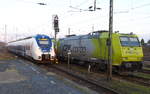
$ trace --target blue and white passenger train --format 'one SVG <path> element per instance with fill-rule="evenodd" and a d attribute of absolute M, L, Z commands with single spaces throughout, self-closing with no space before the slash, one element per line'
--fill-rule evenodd
<path fill-rule="evenodd" d="M 38 35 L 40 34 L 33 36 L 32 37 L 28 37 L 14 41 L 9 42 L 7 46 L 9 51 L 14 53 L 18 55 L 20 55 L 27 58 L 32 58 L 33 60 L 40 61 L 42 63 L 44 62 L 45 64 L 45 60 L 47 62 L 54 62 L 56 58 L 56 55 L 54 49 L 54 44 L 52 40 L 49 36 L 45 35 Z"/>

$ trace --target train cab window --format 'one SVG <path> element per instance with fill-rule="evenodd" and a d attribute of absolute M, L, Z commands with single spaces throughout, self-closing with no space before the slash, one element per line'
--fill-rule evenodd
<path fill-rule="evenodd" d="M 131 41 L 132 46 L 140 46 L 140 42 L 139 42 L 138 38 L 134 37 L 129 37 L 130 43 Z"/>
<path fill-rule="evenodd" d="M 44 45 L 48 45 L 49 43 L 49 41 L 47 40 L 41 40 L 40 39 L 39 44 Z"/>
<path fill-rule="evenodd" d="M 48 39 L 38 39 L 38 45 L 43 48 L 49 48 L 51 45 L 51 41 Z"/>
<path fill-rule="evenodd" d="M 124 46 L 140 46 L 140 43 L 137 37 L 133 37 L 121 36 L 120 39 L 121 45 Z"/>
<path fill-rule="evenodd" d="M 129 42 L 128 37 L 120 37 L 121 45 L 124 46 L 128 46 L 129 44 Z"/>

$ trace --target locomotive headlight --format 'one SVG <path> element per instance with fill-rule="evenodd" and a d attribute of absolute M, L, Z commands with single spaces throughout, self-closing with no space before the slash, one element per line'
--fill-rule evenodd
<path fill-rule="evenodd" d="M 132 67 L 132 64 L 131 63 L 127 63 L 126 62 L 125 67 L 128 68 Z"/>
<path fill-rule="evenodd" d="M 129 59 L 126 57 L 121 58 L 124 60 L 125 60 Z"/>
<path fill-rule="evenodd" d="M 143 60 L 143 58 L 141 57 L 136 58 L 139 60 Z"/>

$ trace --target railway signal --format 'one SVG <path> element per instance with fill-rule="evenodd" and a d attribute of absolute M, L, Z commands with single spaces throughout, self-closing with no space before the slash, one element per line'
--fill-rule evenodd
<path fill-rule="evenodd" d="M 59 19 L 57 15 L 53 15 L 53 27 L 55 31 L 55 33 L 56 35 L 59 31 Z M 56 37 L 55 36 L 55 38 L 56 38 Z"/>
<path fill-rule="evenodd" d="M 53 15 L 53 27 L 55 31 L 55 38 L 54 36 L 55 40 L 55 43 L 54 46 L 56 50 L 56 42 L 57 34 L 59 31 L 59 20 L 58 15 Z"/>

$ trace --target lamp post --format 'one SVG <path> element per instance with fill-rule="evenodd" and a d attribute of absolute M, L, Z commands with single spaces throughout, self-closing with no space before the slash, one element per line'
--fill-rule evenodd
<path fill-rule="evenodd" d="M 113 0 L 110 0 L 109 14 L 109 28 L 108 41 L 108 62 L 107 66 L 108 64 L 107 69 L 107 80 L 109 80 L 109 82 L 112 78 L 112 40 L 113 26 Z"/>
<path fill-rule="evenodd" d="M 67 52 L 68 56 L 68 69 L 70 69 L 70 60 L 71 50 L 68 50 L 68 54 Z"/>
<path fill-rule="evenodd" d="M 5 23 L 5 42 L 7 45 L 7 25 Z"/>

